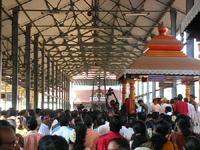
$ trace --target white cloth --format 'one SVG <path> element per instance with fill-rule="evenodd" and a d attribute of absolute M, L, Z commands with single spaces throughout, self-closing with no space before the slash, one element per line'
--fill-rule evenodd
<path fill-rule="evenodd" d="M 61 136 L 69 143 L 70 140 L 73 144 L 75 141 L 76 137 L 75 130 L 66 126 L 62 126 L 61 128 L 60 126 L 60 129 L 52 134 L 53 135 Z"/>
<path fill-rule="evenodd" d="M 129 141 L 130 141 L 133 134 L 134 133 L 133 128 L 126 128 L 125 126 L 121 126 L 123 127 L 121 128 L 119 134 L 120 132 L 120 135 L 127 139 Z"/>
<path fill-rule="evenodd" d="M 188 116 L 192 118 L 193 119 L 196 112 L 194 106 L 192 104 L 188 103 L 187 102 L 188 106 Z"/>
<path fill-rule="evenodd" d="M 50 134 L 54 133 L 52 131 L 54 126 L 58 124 L 59 123 L 57 119 L 54 119 L 51 125 L 50 132 Z"/>
<path fill-rule="evenodd" d="M 163 103 L 161 106 L 161 113 L 165 113 L 166 106 L 167 107 L 171 107 L 172 112 L 173 110 L 171 104 Z"/>
<path fill-rule="evenodd" d="M 49 127 L 45 124 L 43 123 L 41 123 L 38 133 L 42 134 L 43 135 L 49 135 L 50 133 Z"/>
<path fill-rule="evenodd" d="M 104 125 L 99 126 L 98 128 L 94 129 L 94 131 L 101 135 L 103 135 L 109 132 L 110 130 L 109 123 L 107 120 Z"/>

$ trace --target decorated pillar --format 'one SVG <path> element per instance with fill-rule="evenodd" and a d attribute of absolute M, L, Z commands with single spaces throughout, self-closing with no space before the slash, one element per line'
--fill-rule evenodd
<path fill-rule="evenodd" d="M 125 102 L 126 96 L 126 84 L 127 82 L 125 78 L 122 82 L 122 104 L 126 103 Z"/>
<path fill-rule="evenodd" d="M 134 89 L 135 80 L 133 79 L 131 79 L 129 80 L 130 88 L 129 103 L 129 114 L 131 114 L 136 112 L 135 101 L 135 87 Z"/>
<path fill-rule="evenodd" d="M 190 95 L 191 90 L 190 92 L 191 89 L 189 88 L 191 87 L 189 82 L 186 82 L 185 87 L 186 85 L 185 94 L 185 95 L 188 99 Z"/>

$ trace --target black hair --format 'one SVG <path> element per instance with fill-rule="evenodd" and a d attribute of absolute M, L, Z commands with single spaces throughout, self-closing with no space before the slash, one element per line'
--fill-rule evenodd
<path fill-rule="evenodd" d="M 90 128 L 91 127 L 93 122 L 91 117 L 87 115 L 86 117 L 85 115 L 84 122 L 86 126 L 88 127 L 86 128 Z"/>
<path fill-rule="evenodd" d="M 186 137 L 192 135 L 193 133 L 191 130 L 191 125 L 192 127 L 191 123 L 191 119 L 187 116 L 181 114 L 181 115 L 178 116 L 175 122 L 176 122 L 177 126 L 179 127 L 181 131 L 185 138 Z"/>
<path fill-rule="evenodd" d="M 198 137 L 194 136 L 190 136 L 186 138 L 185 141 L 185 150 L 199 150 L 200 146 L 200 139 Z"/>
<path fill-rule="evenodd" d="M 140 99 L 139 98 L 138 103 L 143 103 L 143 101 L 144 100 Z"/>
<path fill-rule="evenodd" d="M 109 143 L 114 142 L 118 145 L 119 145 L 119 146 L 118 150 L 130 150 L 129 142 L 124 138 L 114 138 L 110 140 L 108 144 L 109 146 Z"/>
<path fill-rule="evenodd" d="M 122 126 L 122 121 L 120 116 L 114 116 L 110 118 L 110 122 L 109 127 L 110 125 L 110 130 L 114 132 L 119 132 Z"/>
<path fill-rule="evenodd" d="M 68 126 L 69 124 L 69 119 L 65 114 L 61 114 L 58 118 L 58 122 L 59 122 L 61 126 Z"/>
<path fill-rule="evenodd" d="M 165 113 L 172 112 L 172 108 L 169 106 L 168 105 L 165 109 Z"/>
<path fill-rule="evenodd" d="M 138 120 L 146 121 L 146 113 L 145 112 L 142 112 L 138 113 Z"/>
<path fill-rule="evenodd" d="M 49 135 L 42 137 L 39 142 L 38 149 L 39 150 L 68 150 L 69 148 L 69 146 L 67 142 L 63 137 L 54 135 L 52 136 Z"/>
<path fill-rule="evenodd" d="M 11 130 L 14 132 L 15 132 L 15 129 L 8 121 L 4 120 L 0 120 L 0 130 L 6 130 L 4 129 Z M 0 139 L 0 146 L 2 142 L 1 136 Z"/>
<path fill-rule="evenodd" d="M 147 142 L 148 139 L 147 136 L 146 126 L 144 122 L 142 121 L 136 121 L 134 125 L 133 126 L 134 133 L 132 137 L 133 142 L 131 146 L 131 149 L 135 149 L 135 148 L 140 146 L 142 144 L 146 142 Z"/>
<path fill-rule="evenodd" d="M 178 100 L 182 100 L 183 98 L 182 94 L 178 94 L 177 98 Z"/>
<path fill-rule="evenodd" d="M 36 121 L 35 117 L 29 117 L 27 121 L 27 126 L 29 130 L 35 130 L 36 129 L 38 124 L 37 123 L 37 119 Z"/>
<path fill-rule="evenodd" d="M 86 125 L 82 123 L 81 125 L 81 123 L 79 124 L 75 127 L 76 137 L 75 143 L 74 146 L 74 150 L 81 150 L 85 149 L 84 142 L 85 144 L 85 138 L 87 129 Z"/>
<path fill-rule="evenodd" d="M 159 120 L 161 121 L 158 121 L 155 127 L 156 132 L 152 137 L 151 139 L 152 145 L 154 149 L 155 150 L 161 150 L 163 146 L 167 141 L 166 136 L 170 131 L 170 125 L 167 121 L 163 120 Z"/>

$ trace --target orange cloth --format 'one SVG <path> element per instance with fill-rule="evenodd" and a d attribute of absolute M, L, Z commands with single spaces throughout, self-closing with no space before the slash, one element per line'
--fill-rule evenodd
<path fill-rule="evenodd" d="M 85 140 L 85 144 L 84 144 L 86 148 L 90 148 L 90 150 L 96 150 L 96 140 L 100 135 L 95 132 L 95 131 L 91 129 L 87 129 Z"/>
<path fill-rule="evenodd" d="M 178 150 L 178 148 L 176 144 L 171 142 L 168 142 L 164 144 L 162 150 Z"/>

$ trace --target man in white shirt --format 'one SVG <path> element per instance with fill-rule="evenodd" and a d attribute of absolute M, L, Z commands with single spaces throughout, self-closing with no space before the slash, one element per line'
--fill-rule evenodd
<path fill-rule="evenodd" d="M 65 114 L 61 114 L 63 115 L 59 116 L 58 121 L 61 127 L 51 135 L 53 135 L 62 136 L 70 145 L 70 143 L 74 143 L 76 138 L 75 130 L 71 128 L 67 125 L 69 125 L 69 119 Z"/>
<path fill-rule="evenodd" d="M 38 134 L 39 133 L 43 135 L 49 135 L 50 133 L 49 125 L 50 119 L 50 115 L 46 115 L 42 117 L 42 122 L 39 128 Z"/>

